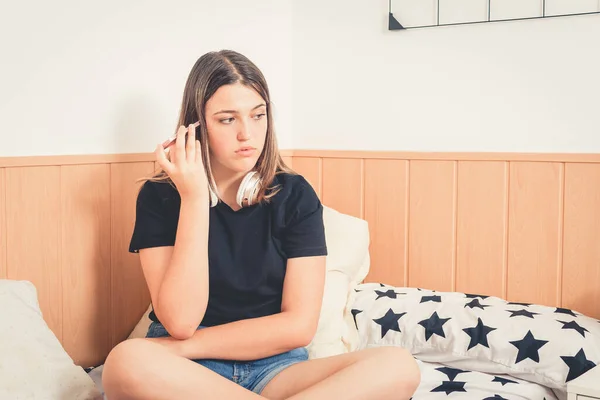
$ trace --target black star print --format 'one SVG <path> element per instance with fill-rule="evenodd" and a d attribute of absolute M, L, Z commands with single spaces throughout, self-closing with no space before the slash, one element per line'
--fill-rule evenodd
<path fill-rule="evenodd" d="M 443 325 L 452 318 L 440 319 L 437 313 L 438 312 L 434 312 L 430 318 L 419 322 L 419 324 L 425 328 L 425 333 L 426 341 L 428 341 L 430 337 L 434 334 L 445 338 L 445 334 L 443 330 Z"/>
<path fill-rule="evenodd" d="M 472 308 L 470 309 L 476 308 L 474 307 L 481 308 L 482 310 L 486 307 L 489 307 L 489 305 L 484 305 L 480 304 L 479 299 L 475 298 L 473 300 L 465 305 L 465 308 L 468 307 Z"/>
<path fill-rule="evenodd" d="M 506 304 L 511 305 L 519 305 L 527 307 L 531 305 L 530 303 L 524 303 L 514 302 L 510 302 Z"/>
<path fill-rule="evenodd" d="M 495 376 L 492 382 L 497 382 L 501 383 L 502 386 L 504 386 L 509 383 L 518 384 L 518 382 L 500 377 Z"/>
<path fill-rule="evenodd" d="M 463 370 L 447 367 L 441 367 L 435 369 L 445 374 L 447 376 L 450 381 L 455 381 L 454 380 L 458 374 L 465 373 L 471 372 Z"/>
<path fill-rule="evenodd" d="M 387 297 L 392 299 L 396 299 L 397 298 L 397 294 L 401 294 L 400 293 L 396 293 L 393 289 L 390 289 L 385 292 L 377 290 L 375 290 L 375 294 L 376 292 L 378 296 L 377 297 L 375 300 L 377 300 L 383 297 Z"/>
<path fill-rule="evenodd" d="M 443 381 L 441 385 L 431 390 L 431 392 L 444 392 L 448 395 L 453 392 L 465 392 L 467 391 L 463 388 L 466 382 L 450 381 Z"/>
<path fill-rule="evenodd" d="M 470 336 L 470 341 L 467 351 L 479 344 L 489 348 L 487 339 L 487 335 L 498 328 L 492 328 L 484 325 L 481 319 L 478 317 L 478 322 L 476 326 L 472 328 L 468 328 L 462 329 L 466 334 Z"/>
<path fill-rule="evenodd" d="M 499 395 L 496 394 L 494 397 L 488 397 L 482 400 L 508 400 L 504 398 Z"/>
<path fill-rule="evenodd" d="M 351 311 L 355 324 L 356 328 L 358 329 L 356 318 L 356 317 L 359 313 L 363 312 L 363 310 L 353 309 Z"/>
<path fill-rule="evenodd" d="M 381 338 L 383 338 L 389 330 L 398 331 L 396 332 L 401 332 L 398 321 L 402 316 L 406 314 L 406 312 L 398 314 L 394 313 L 391 307 L 382 318 L 372 320 L 381 326 Z"/>
<path fill-rule="evenodd" d="M 382 287 L 386 287 L 386 285 L 382 283 L 380 283 L 378 284 Z"/>
<path fill-rule="evenodd" d="M 558 320 L 558 322 L 562 323 L 563 325 L 562 329 L 572 329 L 576 331 L 582 335 L 585 339 L 585 332 L 589 332 L 586 328 L 582 327 L 579 325 L 574 321 L 566 322 Z"/>
<path fill-rule="evenodd" d="M 427 301 L 437 302 L 441 302 L 441 296 L 435 295 L 431 295 L 433 296 L 422 296 L 420 303 L 429 302 Z"/>
<path fill-rule="evenodd" d="M 512 314 L 510 317 L 522 316 L 534 319 L 533 315 L 539 315 L 539 313 L 531 312 L 528 311 L 524 309 L 516 311 L 509 310 L 505 310 Z"/>
<path fill-rule="evenodd" d="M 510 343 L 514 345 L 518 350 L 517 357 L 515 363 L 518 363 L 528 358 L 538 363 L 539 363 L 539 355 L 538 350 L 545 345 L 549 341 L 535 339 L 530 331 L 528 331 L 524 338 L 518 341 L 511 341 Z"/>
<path fill-rule="evenodd" d="M 478 297 L 482 299 L 482 300 L 487 298 L 490 296 L 475 294 L 466 294 L 464 295 L 468 298 L 474 298 L 472 299 L 478 298 Z"/>
<path fill-rule="evenodd" d="M 555 313 L 561 313 L 570 315 L 574 317 L 578 317 L 577 316 L 572 310 L 564 308 L 556 308 Z"/>
<path fill-rule="evenodd" d="M 587 360 L 583 349 L 580 349 L 575 356 L 561 356 L 561 359 L 566 363 L 569 368 L 569 372 L 566 379 L 566 383 L 580 376 L 596 366 L 594 362 Z"/>

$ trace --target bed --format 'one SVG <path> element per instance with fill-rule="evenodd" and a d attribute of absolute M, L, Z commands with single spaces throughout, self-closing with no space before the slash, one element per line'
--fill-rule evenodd
<path fill-rule="evenodd" d="M 525 303 L 511 302 L 492 296 L 451 292 L 439 292 L 420 288 L 396 287 L 379 283 L 363 283 L 356 286 L 348 309 L 358 334 L 354 350 L 382 346 L 397 346 L 408 348 L 416 358 L 421 371 L 421 384 L 412 398 L 416 400 L 434 400 L 451 395 L 457 399 L 567 399 L 566 384 L 594 368 L 600 358 L 600 322 L 573 310 Z M 102 393 L 102 365 L 87 371 Z M 132 337 L 140 337 L 146 324 L 144 318 L 138 327 L 139 334 L 133 333 Z M 327 354 L 314 354 L 314 358 Z"/>
<path fill-rule="evenodd" d="M 283 152 L 286 160 L 309 180 L 326 206 L 325 217 L 328 249 L 326 288 L 318 331 L 308 350 L 312 358 L 388 344 L 409 348 L 422 370 L 422 381 L 413 399 L 465 398 L 472 399 L 567 399 L 567 383 L 590 374 L 600 361 L 600 255 L 597 244 L 600 225 L 600 186 L 589 182 L 600 182 L 600 155 L 588 154 L 495 154 L 308 151 Z M 102 399 L 101 375 L 103 362 L 110 349 L 125 339 L 143 336 L 148 325 L 149 299 L 137 257 L 126 252 L 134 217 L 135 179 L 152 172 L 155 167 L 151 154 L 13 158 L 0 159 L 0 278 L 0 370 L 0 398 Z"/>

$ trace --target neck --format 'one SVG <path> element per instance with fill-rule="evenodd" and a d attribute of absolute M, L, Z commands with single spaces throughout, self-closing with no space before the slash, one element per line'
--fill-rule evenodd
<path fill-rule="evenodd" d="M 217 167 L 213 169 L 213 176 L 219 198 L 231 207 L 235 209 L 239 208 L 236 202 L 236 198 L 239 187 L 242 180 L 246 173 L 232 173 L 228 171 L 224 171 Z"/>

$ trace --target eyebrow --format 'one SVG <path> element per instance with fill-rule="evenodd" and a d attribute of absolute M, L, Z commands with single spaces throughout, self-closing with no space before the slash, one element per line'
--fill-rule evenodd
<path fill-rule="evenodd" d="M 239 112 L 235 110 L 221 110 L 219 111 L 214 113 L 213 115 L 216 115 L 222 113 L 232 113 L 234 114 Z M 265 107 L 267 105 L 263 103 L 262 103 L 252 108 L 251 112 L 252 111 L 255 110 L 261 107 Z"/>

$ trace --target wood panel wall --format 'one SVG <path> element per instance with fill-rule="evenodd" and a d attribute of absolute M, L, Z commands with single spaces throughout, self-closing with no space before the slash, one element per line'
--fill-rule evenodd
<path fill-rule="evenodd" d="M 135 218 L 135 201 L 139 187 L 135 180 L 151 174 L 157 166 L 152 154 L 109 155 L 30 157 L 0 158 L 0 279 L 29 280 L 36 286 L 40 305 L 45 321 L 77 364 L 85 367 L 99 365 L 114 346 L 128 336 L 149 305 L 150 298 L 137 255 L 127 252 Z M 283 159 L 291 164 L 291 158 L 287 154 Z"/>
<path fill-rule="evenodd" d="M 599 319 L 600 310 L 600 155 L 452 154 L 421 154 L 378 152 L 286 151 L 283 159 L 310 181 L 325 205 L 369 221 L 372 263 L 368 281 L 500 296 L 515 301 L 535 302 L 572 308 Z M 151 173 L 156 166 L 152 154 L 0 158 L 0 278 L 31 280 L 36 286 L 44 318 L 78 366 L 100 365 L 112 347 L 127 337 L 149 304 L 149 297 L 137 256 L 127 251 L 135 216 L 136 180 Z"/>
<path fill-rule="evenodd" d="M 374 152 L 313 151 L 294 151 L 293 167 L 310 181 L 325 205 L 368 221 L 371 235 L 371 270 L 366 281 L 447 291 L 458 291 L 496 296 L 510 300 L 571 308 L 600 319 L 600 154 L 441 154 Z"/>
<path fill-rule="evenodd" d="M 36 286 L 41 309 L 47 323 L 77 364 L 89 367 L 102 362 L 112 347 L 125 338 L 148 306 L 149 296 L 144 285 L 137 258 L 127 253 L 128 237 L 133 226 L 137 188 L 135 180 L 152 172 L 154 161 L 121 161 L 104 162 L 97 160 L 88 164 L 85 159 L 57 159 L 36 158 L 20 160 L 23 165 L 0 168 L 0 234 L 2 240 L 2 255 L 0 263 L 0 278 L 29 280 Z"/>

